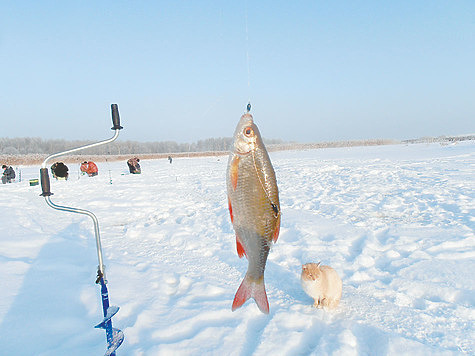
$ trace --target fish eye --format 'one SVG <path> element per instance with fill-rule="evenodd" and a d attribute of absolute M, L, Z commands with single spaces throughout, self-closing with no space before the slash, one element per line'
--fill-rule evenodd
<path fill-rule="evenodd" d="M 251 137 L 253 134 L 253 129 L 250 127 L 246 127 L 243 132 L 246 137 Z"/>

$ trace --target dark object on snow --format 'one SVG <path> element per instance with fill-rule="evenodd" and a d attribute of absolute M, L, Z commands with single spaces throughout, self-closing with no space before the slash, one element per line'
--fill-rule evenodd
<path fill-rule="evenodd" d="M 141 168 L 139 164 L 140 159 L 139 159 L 135 157 L 130 159 L 127 162 L 127 164 L 129 168 L 129 172 L 132 174 L 141 174 Z"/>
<path fill-rule="evenodd" d="M 170 156 L 168 156 L 169 163 L 171 164 L 172 162 L 172 157 Z"/>
<path fill-rule="evenodd" d="M 14 169 L 10 166 L 5 165 L 1 165 L 4 170 L 2 177 L 2 183 L 4 184 L 8 183 L 12 183 L 13 180 L 14 182 L 15 177 L 16 177 Z"/>
<path fill-rule="evenodd" d="M 67 181 L 68 175 L 68 167 L 62 162 L 55 162 L 51 167 L 52 175 L 57 179 L 66 179 Z"/>

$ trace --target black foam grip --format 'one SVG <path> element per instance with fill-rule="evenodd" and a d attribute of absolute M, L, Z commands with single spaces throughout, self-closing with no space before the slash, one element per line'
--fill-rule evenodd
<path fill-rule="evenodd" d="M 47 168 L 41 168 L 40 171 L 40 178 L 41 182 L 42 192 L 41 196 L 51 196 L 52 194 L 50 191 L 50 181 L 49 177 L 48 170 Z"/>
<path fill-rule="evenodd" d="M 124 127 L 120 126 L 120 118 L 117 104 L 111 104 L 112 118 L 113 124 L 114 126 L 110 129 L 115 130 L 119 130 L 123 128 Z"/>

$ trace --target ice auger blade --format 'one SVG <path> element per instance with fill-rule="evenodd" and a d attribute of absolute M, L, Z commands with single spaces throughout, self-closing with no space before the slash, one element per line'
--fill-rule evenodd
<path fill-rule="evenodd" d="M 95 328 L 99 328 L 106 329 L 107 324 L 108 320 L 109 322 L 113 316 L 118 312 L 120 308 L 117 306 L 109 306 L 107 310 L 106 315 L 103 319 L 99 324 L 95 326 Z"/>
<path fill-rule="evenodd" d="M 106 351 L 105 356 L 108 356 L 115 355 L 115 352 L 117 349 L 122 343 L 124 339 L 124 335 L 122 331 L 118 329 L 113 328 L 112 331 L 113 335 L 112 342 L 108 345 L 108 349 Z"/>

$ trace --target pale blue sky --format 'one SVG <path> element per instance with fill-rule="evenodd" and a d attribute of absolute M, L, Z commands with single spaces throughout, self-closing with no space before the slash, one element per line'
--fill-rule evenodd
<path fill-rule="evenodd" d="M 122 140 L 191 142 L 211 137 L 231 136 L 249 98 L 253 106 L 252 113 L 264 137 L 303 142 L 375 138 L 402 138 L 475 133 L 475 0 L 419 1 L 250 1 L 1 1 L 0 9 L 0 137 L 31 137 L 77 139 L 101 139 L 110 136 L 110 103 L 118 103 L 123 126 Z M 248 83 L 247 54 L 249 54 L 250 87 Z M 248 29 L 246 41 L 246 6 Z"/>

